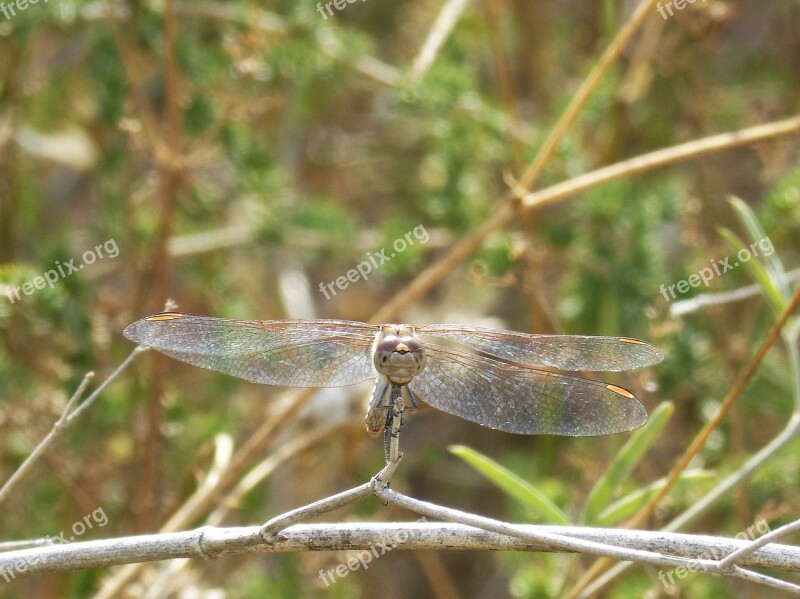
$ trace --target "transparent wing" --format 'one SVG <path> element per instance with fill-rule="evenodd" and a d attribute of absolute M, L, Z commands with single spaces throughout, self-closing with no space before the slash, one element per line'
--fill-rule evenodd
<path fill-rule="evenodd" d="M 553 434 L 573 436 L 603 435 L 631 430 L 642 426 L 647 421 L 647 412 L 632 394 L 621 387 L 587 379 L 502 363 L 495 360 L 434 345 L 426 345 L 427 357 L 426 368 L 409 385 L 412 391 L 427 403 L 441 410 L 491 428 L 522 434 Z"/>
<path fill-rule="evenodd" d="M 371 348 L 377 327 L 357 322 L 329 320 L 291 321 L 253 321 L 225 319 L 174 313 L 163 313 L 134 322 L 124 330 L 125 337 L 189 364 L 233 375 L 254 382 L 275 385 L 301 387 L 326 387 L 350 385 L 375 377 Z"/>
<path fill-rule="evenodd" d="M 658 363 L 664 358 L 663 353 L 655 347 L 635 339 L 619 337 L 558 335 L 532 335 L 517 332 L 485 328 L 438 324 L 415 328 L 419 335 L 430 335 L 468 345 L 486 354 L 525 365 L 551 367 L 569 371 L 618 371 L 642 367 Z"/>

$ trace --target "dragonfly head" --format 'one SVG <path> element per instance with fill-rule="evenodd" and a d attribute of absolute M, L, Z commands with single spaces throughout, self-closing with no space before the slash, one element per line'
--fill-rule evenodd
<path fill-rule="evenodd" d="M 376 336 L 373 355 L 373 359 L 376 370 L 381 374 L 386 376 L 390 382 L 399 385 L 406 385 L 425 368 L 426 357 L 424 347 L 415 334 L 413 326 L 407 325 L 384 325 Z"/>

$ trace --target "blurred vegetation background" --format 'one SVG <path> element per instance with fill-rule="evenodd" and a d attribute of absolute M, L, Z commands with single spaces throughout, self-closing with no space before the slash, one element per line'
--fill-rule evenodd
<path fill-rule="evenodd" d="M 314 2 L 87 2 L 51 0 L 0 18 L 0 480 L 5 481 L 48 431 L 87 370 L 102 381 L 133 349 L 120 333 L 127 323 L 162 309 L 168 297 L 184 312 L 247 319 L 324 317 L 366 321 L 421 273 L 494 214 L 512 181 L 519 179 L 589 70 L 636 6 L 630 1 L 483 0 L 468 4 L 430 61 L 419 53 L 445 2 L 364 0 L 328 10 Z M 611 378 L 635 389 L 650 412 L 663 400 L 674 403 L 674 415 L 616 494 L 633 492 L 662 477 L 715 409 L 776 318 L 760 294 L 675 317 L 668 310 L 678 300 L 753 284 L 748 268 L 738 268 L 668 303 L 660 290 L 735 252 L 719 228 L 754 242 L 726 198 L 736 194 L 748 203 L 788 271 L 799 263 L 800 167 L 796 138 L 716 154 L 611 182 L 516 218 L 399 315 L 402 322 L 478 324 L 531 332 L 620 335 L 647 339 L 667 353 L 666 362 L 651 370 Z M 288 397 L 281 389 L 255 385 L 146 354 L 106 391 L 85 419 L 72 428 L 0 510 L 1 540 L 52 537 L 101 506 L 109 521 L 80 538 L 104 538 L 156 531 L 198 487 L 227 439 L 238 450 Z M 800 109 L 800 3 L 783 0 L 707 1 L 663 18 L 655 9 L 566 135 L 538 184 L 540 188 L 637 155 L 697 138 L 791 117 Z M 159 597 L 549 597 L 567 589 L 592 562 L 559 555 L 396 551 L 326 588 L 317 572 L 345 561 L 345 554 L 254 555 L 191 563 Z M 588 493 L 630 435 L 580 439 L 518 436 L 494 432 L 424 407 L 408 419 L 401 442 L 405 456 L 393 486 L 417 497 L 511 521 L 544 522 L 446 449 L 463 444 L 495 460 L 541 491 L 575 521 Z M 222 524 L 250 524 L 368 480 L 383 464 L 382 444 L 364 434 L 362 419 L 369 388 L 325 390 L 274 431 L 249 466 L 320 423 L 336 421 L 334 432 L 300 452 L 234 505 Z M 653 529 L 689 507 L 778 433 L 792 413 L 792 382 L 784 345 L 772 350 L 750 387 L 692 465 L 710 472 L 659 503 Z M 773 528 L 798 517 L 798 441 L 794 441 L 689 527 L 691 531 L 732 536 L 765 517 Z M 636 567 L 605 589 L 605 596 L 767 597 L 781 594 L 738 581 L 694 574 L 666 590 L 652 569 Z M 0 583 L 0 597 L 89 597 L 113 571 L 82 571 Z M 331 282 L 421 224 L 430 236 L 327 300 L 319 284 Z M 13 302 L 8 292 L 110 240 L 120 250 Z M 369 501 L 334 515 L 338 520 L 415 520 L 413 515 Z M 120 596 L 143 597 L 166 564 L 155 564 Z"/>

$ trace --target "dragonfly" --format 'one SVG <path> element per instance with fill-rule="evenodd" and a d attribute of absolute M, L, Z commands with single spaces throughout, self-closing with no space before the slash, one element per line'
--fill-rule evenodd
<path fill-rule="evenodd" d="M 621 371 L 653 365 L 664 359 L 662 351 L 640 340 L 626 337 L 530 334 L 489 328 L 442 324 L 417 327 L 406 324 L 372 324 L 341 320 L 239 320 L 166 312 L 140 319 L 125 328 L 124 337 L 188 364 L 232 375 L 252 382 L 279 386 L 312 388 L 345 386 L 376 379 L 365 421 L 368 432 L 375 435 L 390 427 L 394 402 L 401 397 L 416 408 L 418 399 L 440 410 L 490 428 L 512 433 L 593 436 L 630 431 L 645 424 L 648 412 L 631 392 L 620 386 L 571 374 L 586 371 Z"/>

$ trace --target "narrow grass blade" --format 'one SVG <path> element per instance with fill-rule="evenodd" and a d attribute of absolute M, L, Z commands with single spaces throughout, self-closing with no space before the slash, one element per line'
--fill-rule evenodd
<path fill-rule="evenodd" d="M 665 477 L 628 494 L 611 504 L 598 515 L 595 524 L 599 526 L 613 526 L 631 517 L 643 507 L 668 481 Z M 687 482 L 713 478 L 713 471 L 697 470 L 689 470 L 682 473 L 672 492 L 680 492 Z"/>
<path fill-rule="evenodd" d="M 545 522 L 563 525 L 567 525 L 571 523 L 566 514 L 547 497 L 528 482 L 501 465 L 484 455 L 468 447 L 461 445 L 449 446 L 450 451 L 464 461 L 511 497 L 517 500 L 542 518 Z"/>
<path fill-rule="evenodd" d="M 616 491 L 627 478 L 661 433 L 664 427 L 673 414 L 674 408 L 672 402 L 662 402 L 653 411 L 647 423 L 633 434 L 626 444 L 619 451 L 612 462 L 603 475 L 595 484 L 589 494 L 582 513 L 581 522 L 590 525 L 595 523 L 598 515 L 605 506 L 607 506 Z"/>
<path fill-rule="evenodd" d="M 733 264 L 741 264 L 748 270 L 753 278 L 764 291 L 765 296 L 774 310 L 778 313 L 781 313 L 786 304 L 786 300 L 775 282 L 766 269 L 756 257 L 745 262 L 736 262 Z M 725 238 L 731 248 L 737 252 L 742 248 L 747 247 L 742 240 L 731 231 L 721 227 L 719 230 L 720 235 Z"/>
<path fill-rule="evenodd" d="M 763 264 L 775 286 L 782 296 L 785 304 L 791 296 L 791 292 L 783 265 L 771 241 L 757 219 L 751 208 L 740 198 L 732 196 L 729 201 L 743 225 L 747 230 L 750 236 L 754 241 L 752 251 L 758 251 L 758 261 Z M 762 242 L 766 242 L 766 248 L 762 247 Z M 746 247 L 742 244 L 741 248 Z"/>

